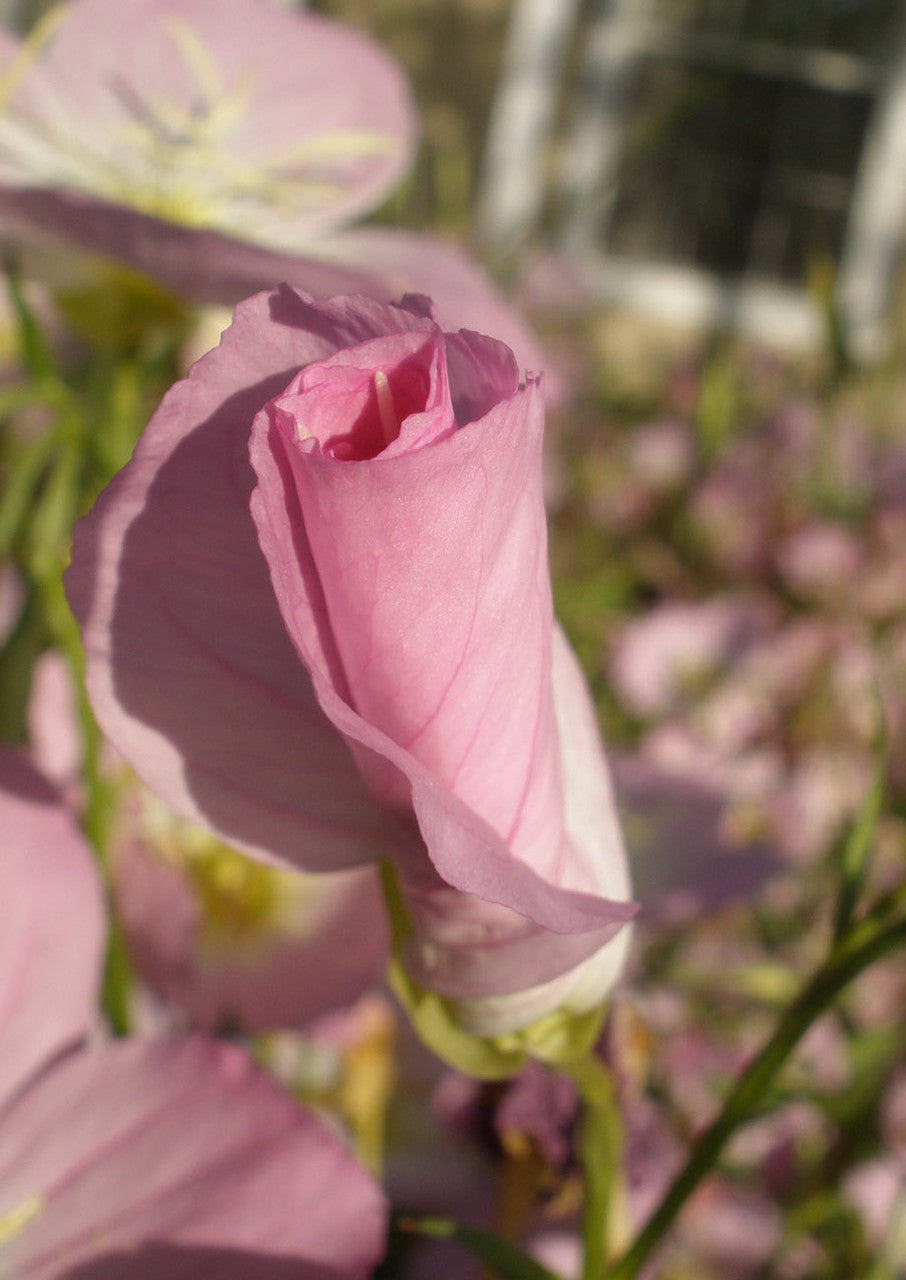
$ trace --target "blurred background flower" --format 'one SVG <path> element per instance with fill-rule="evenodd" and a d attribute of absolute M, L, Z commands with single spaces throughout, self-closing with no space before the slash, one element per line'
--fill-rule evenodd
<path fill-rule="evenodd" d="M 0 955 L 0 1269 L 18 1280 L 52 1280 L 62 1274 L 122 1277 L 199 1274 L 230 1280 L 249 1275 L 276 1280 L 285 1273 L 366 1277 L 383 1248 L 385 1207 L 379 1187 L 357 1166 L 340 1137 L 302 1109 L 240 1047 L 198 1037 L 100 1043 L 96 1003 L 104 928 L 101 888 L 89 848 L 54 790 L 25 760 L 5 749 L 0 754 L 0 888 L 7 906 Z"/>
<path fill-rule="evenodd" d="M 199 829 L 176 818 L 137 783 L 127 817 L 116 839 L 111 864 L 112 892 L 129 953 L 139 975 L 164 999 L 203 1029 L 253 1032 L 304 1027 L 320 1015 L 350 1003 L 364 991 L 382 984 L 388 953 L 387 925 L 376 872 L 372 869 L 332 875 L 308 875 L 261 866 L 221 844 Z"/>
<path fill-rule="evenodd" d="M 43 15 L 21 43 L 8 31 L 0 45 L 0 229 L 23 248 L 38 240 L 30 269 L 83 287 L 84 270 L 74 276 L 59 250 L 79 248 L 147 274 L 183 298 L 228 305 L 285 280 L 321 297 L 354 291 L 393 300 L 412 290 L 431 295 L 442 323 L 450 330 L 466 325 L 511 343 L 523 367 L 537 372 L 548 364 L 524 322 L 468 254 L 435 238 L 385 227 L 345 231 L 348 222 L 379 204 L 406 170 L 415 148 L 416 116 L 403 72 L 381 46 L 354 30 L 317 15 L 287 10 L 265 0 L 185 0 L 176 12 L 161 0 L 124 0 L 112 25 L 106 0 L 74 0 Z M 548 393 L 557 394 L 556 374 L 550 368 Z"/>

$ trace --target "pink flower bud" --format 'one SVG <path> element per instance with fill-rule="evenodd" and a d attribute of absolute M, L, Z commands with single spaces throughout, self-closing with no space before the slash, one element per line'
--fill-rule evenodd
<path fill-rule="evenodd" d="M 615 976 L 625 939 L 607 946 L 632 915 L 624 854 L 592 708 L 578 665 L 553 623 L 541 483 L 542 398 L 537 383 L 521 385 L 508 348 L 474 333 L 443 334 L 419 298 L 394 308 L 356 297 L 315 303 L 287 287 L 242 303 L 222 343 L 167 395 L 129 463 L 78 529 L 67 589 L 85 633 L 91 694 L 103 726 L 151 787 L 176 808 L 251 855 L 321 872 L 384 859 L 393 863 L 407 921 L 398 943 L 410 979 L 444 997 L 469 1003 L 482 1034 L 517 1029 L 564 1005 L 582 1012 L 599 1002 Z"/>

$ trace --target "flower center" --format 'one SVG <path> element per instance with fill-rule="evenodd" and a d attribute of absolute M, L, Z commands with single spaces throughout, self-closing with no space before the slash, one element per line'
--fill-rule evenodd
<path fill-rule="evenodd" d="M 396 416 L 392 390 L 388 377 L 381 369 L 374 373 L 374 384 L 382 433 L 385 442 L 388 446 L 399 436 L 400 424 Z"/>
<path fill-rule="evenodd" d="M 148 41 L 169 39 L 171 53 L 181 64 L 185 82 L 184 93 L 159 94 L 119 72 L 109 74 L 102 84 L 109 100 L 103 128 L 78 116 L 75 106 L 48 76 L 41 79 L 42 58 L 64 15 L 61 4 L 37 24 L 10 65 L 0 75 L 0 159 L 19 168 L 26 185 L 68 189 L 114 202 L 175 224 L 216 230 L 290 252 L 309 242 L 304 217 L 341 204 L 373 166 L 383 164 L 401 145 L 395 137 L 361 129 L 327 129 L 303 138 L 291 147 L 248 154 L 241 138 L 252 119 L 264 69 L 252 66 L 231 86 L 202 35 L 185 18 L 170 17 L 148 32 Z M 42 96 L 36 101 L 15 97 L 22 81 L 36 73 Z"/>
<path fill-rule="evenodd" d="M 201 911 L 204 935 L 211 943 L 248 944 L 271 937 L 299 921 L 308 889 L 305 879 L 296 873 L 255 863 L 220 842 L 206 832 L 172 815 L 147 796 L 143 809 L 143 831 L 154 851 L 173 866 L 188 880 Z"/>
<path fill-rule="evenodd" d="M 44 1209 L 44 1202 L 41 1197 L 36 1195 L 27 1199 L 11 1210 L 0 1215 L 0 1247 L 6 1244 L 22 1232 Z"/>
<path fill-rule="evenodd" d="M 394 455 L 422 446 L 426 440 L 456 429 L 449 403 L 442 341 L 436 333 L 416 331 L 368 341 L 303 368 L 283 394 L 271 402 L 270 410 L 290 440 L 303 443 L 317 440 L 326 456 L 342 462 L 372 460 L 390 449 Z"/>

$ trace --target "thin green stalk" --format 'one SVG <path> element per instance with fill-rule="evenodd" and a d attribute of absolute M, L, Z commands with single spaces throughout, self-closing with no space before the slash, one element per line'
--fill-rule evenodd
<path fill-rule="evenodd" d="M 838 945 L 847 935 L 867 875 L 872 853 L 874 836 L 884 808 L 887 768 L 887 747 L 883 716 L 878 695 L 876 714 L 876 745 L 873 775 L 860 811 L 839 851 L 841 886 L 835 912 L 833 944 Z"/>
<path fill-rule="evenodd" d="M 685 1166 L 676 1177 L 662 1202 L 624 1255 L 611 1267 L 598 1273 L 605 1280 L 633 1280 L 672 1226 L 681 1209 L 702 1180 L 713 1168 L 725 1144 L 735 1131 L 752 1116 L 761 1098 L 804 1034 L 849 982 L 882 957 L 906 943 L 906 918 L 881 928 L 874 919 L 867 919 L 852 929 L 848 936 L 834 951 L 784 1015 L 771 1038 L 738 1079 L 717 1118 L 697 1142 Z"/>
<path fill-rule="evenodd" d="M 53 571 L 43 576 L 38 585 L 45 613 L 53 639 L 65 655 L 74 680 L 83 751 L 82 770 L 86 794 L 86 804 L 83 826 L 88 837 L 102 858 L 106 851 L 111 798 L 100 768 L 100 734 L 89 703 L 85 686 L 84 656 L 77 625 L 67 603 L 59 571 Z"/>
<path fill-rule="evenodd" d="M 561 1280 L 561 1278 L 509 1243 L 486 1231 L 442 1218 L 413 1218 L 405 1216 L 394 1221 L 394 1228 L 401 1233 L 436 1239 L 452 1239 L 463 1245 L 488 1266 L 503 1280 Z"/>
<path fill-rule="evenodd" d="M 600 1060 L 591 1054 L 562 1069 L 576 1084 L 584 1110 L 580 1121 L 578 1148 L 583 1174 L 582 1233 L 584 1252 L 582 1280 L 600 1280 L 613 1240 L 613 1220 L 617 1186 L 622 1165 L 623 1135 L 620 1116 L 610 1072 Z"/>
<path fill-rule="evenodd" d="M 24 445 L 6 475 L 0 499 L 0 555 L 5 556 L 9 555 L 32 508 L 35 492 L 43 472 L 57 444 L 55 433 L 47 430 Z"/>
<path fill-rule="evenodd" d="M 108 877 L 106 864 L 113 799 L 100 764 L 101 737 L 88 699 L 85 683 L 84 657 L 77 625 L 68 606 L 59 572 L 49 573 L 40 583 L 41 597 L 53 637 L 66 656 L 75 682 L 78 714 L 82 732 L 82 774 L 85 791 L 85 807 L 82 826 L 97 855 L 105 881 Z M 108 939 L 102 983 L 101 1004 L 113 1032 L 118 1035 L 127 1035 L 130 1025 L 129 1000 L 132 978 L 131 965 L 115 914 L 109 912 Z"/>

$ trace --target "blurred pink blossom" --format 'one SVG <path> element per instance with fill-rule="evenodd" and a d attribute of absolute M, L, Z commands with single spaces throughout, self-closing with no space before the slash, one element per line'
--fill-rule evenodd
<path fill-rule="evenodd" d="M 631 474 L 640 482 L 659 492 L 672 492 L 689 480 L 695 461 L 695 446 L 691 431 L 681 421 L 666 418 L 641 425 L 632 433 L 627 445 L 626 464 Z"/>
<path fill-rule="evenodd" d="M 778 866 L 776 860 L 763 845 L 732 840 L 724 814 L 728 796 L 725 787 L 683 769 L 681 761 L 659 763 L 653 752 L 644 750 L 616 756 L 613 762 L 615 784 L 633 875 L 634 890 L 641 904 L 640 923 L 666 920 L 672 923 L 695 919 L 729 901 L 744 899 L 755 892 Z"/>
<path fill-rule="evenodd" d="M 382 979 L 388 951 L 387 929 L 376 875 L 371 868 L 316 877 L 256 865 L 171 814 L 134 779 L 124 780 L 121 762 L 107 758 L 104 772 L 117 779 L 121 802 L 113 831 L 109 867 L 113 899 L 128 951 L 140 977 L 162 998 L 206 1031 L 227 1026 L 248 1031 L 304 1026 L 313 1018 L 348 1001 Z M 61 789 L 73 813 L 81 808 L 81 741 L 69 664 L 58 651 L 48 650 L 36 661 L 28 707 L 30 754 L 43 773 Z"/>
<path fill-rule="evenodd" d="M 783 578 L 790 590 L 802 598 L 831 602 L 845 600 L 851 596 L 853 583 L 857 580 L 863 567 L 863 555 L 860 540 L 847 528 L 839 524 L 816 521 L 805 525 L 786 538 L 776 549 L 776 559 Z"/>
<path fill-rule="evenodd" d="M 771 541 L 771 496 L 764 470 L 763 461 L 749 441 L 742 441 L 705 475 L 690 496 L 687 506 L 687 517 L 690 535 L 696 548 L 700 547 L 719 570 L 732 576 L 736 580 L 761 576 L 768 563 Z"/>
<path fill-rule="evenodd" d="M 264 0 L 117 0 L 117 21 L 111 22 L 109 0 L 71 0 L 47 16 L 19 48 L 10 32 L 1 39 L 6 78 L 0 113 L 0 221 L 13 236 L 70 244 L 136 268 L 195 301 L 231 304 L 259 289 L 289 281 L 321 297 L 355 290 L 388 300 L 414 288 L 434 296 L 442 320 L 450 329 L 464 325 L 497 334 L 516 348 L 523 366 L 538 372 L 546 362 L 525 325 L 467 253 L 427 236 L 377 227 L 346 231 L 348 222 L 375 207 L 405 172 L 414 151 L 416 122 L 408 87 L 392 58 L 366 36 L 318 15 L 281 8 Z"/>
<path fill-rule="evenodd" d="M 749 647 L 758 636 L 764 634 L 772 612 L 764 603 L 743 597 L 722 597 L 698 603 L 666 602 L 626 624 L 615 638 L 608 670 L 614 689 L 624 705 L 639 716 L 664 716 L 701 691 L 728 662 Z"/>
<path fill-rule="evenodd" d="M 366 1277 L 382 1249 L 385 1211 L 382 1194 L 333 1134 L 302 1109 L 238 1047 L 198 1038 L 152 1042 L 124 1041 L 72 1052 L 94 1027 L 103 933 L 101 889 L 88 850 L 52 788 L 26 763 L 5 750 L 0 756 L 0 888 L 6 904 L 0 942 L 0 1271 L 16 1280 L 55 1280 L 60 1274 L 115 1280 L 149 1280 L 162 1274 L 187 1280 L 203 1271 L 210 1280 L 278 1280 L 287 1274 L 319 1280 Z"/>
<path fill-rule="evenodd" d="M 258 865 L 171 817 L 160 814 L 156 821 L 137 824 L 132 834 L 121 833 L 115 845 L 111 870 L 115 906 L 129 952 L 138 974 L 163 998 L 189 1016 L 195 1025 L 211 1031 L 223 1027 L 253 1031 L 303 1027 L 319 1015 L 343 1005 L 382 980 L 388 949 L 387 931 L 376 873 L 370 868 L 317 877 Z"/>
<path fill-rule="evenodd" d="M 75 0 L 42 21 L 17 50 L 5 35 L 6 82 L 0 126 L 0 179 L 9 190 L 68 193 L 85 223 L 101 218 L 103 204 L 134 209 L 166 222 L 215 230 L 256 244 L 294 250 L 374 205 L 404 172 L 414 147 L 415 119 L 408 88 L 394 61 L 366 37 L 316 15 L 291 13 L 259 0 L 177 0 L 121 0 L 114 24 L 104 0 Z"/>
<path fill-rule="evenodd" d="M 32 757 L 42 773 L 64 792 L 74 795 L 78 786 L 82 757 L 82 743 L 77 714 L 75 690 L 68 662 L 59 650 L 46 650 L 37 660 L 34 667 L 27 711 L 29 739 Z"/>
<path fill-rule="evenodd" d="M 6 748 L 0 749 L 0 864 L 4 921 L 0 941 L 0 1098 L 9 1099 L 45 1064 L 83 1040 L 94 1027 L 96 990 L 103 949 L 104 913 L 102 890 L 88 850 L 53 788 L 22 758 Z"/>

